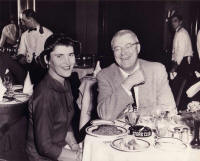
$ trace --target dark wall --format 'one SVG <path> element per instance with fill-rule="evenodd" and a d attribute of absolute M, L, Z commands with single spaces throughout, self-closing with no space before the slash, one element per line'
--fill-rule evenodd
<path fill-rule="evenodd" d="M 97 54 L 98 36 L 98 18 L 99 0 L 76 0 L 76 30 L 77 40 L 81 42 L 82 44 L 82 55 L 95 55 Z"/>
<path fill-rule="evenodd" d="M 15 15 L 17 18 L 17 0 L 0 0 L 0 34 L 1 36 L 1 32 L 3 28 L 6 24 L 8 24 L 9 19 L 10 15 Z"/>
<path fill-rule="evenodd" d="M 139 1 L 101 1 L 100 4 L 100 30 L 99 28 L 100 38 L 99 53 L 106 55 L 112 55 L 112 52 L 110 48 L 110 42 L 112 37 L 115 32 L 121 29 L 131 29 L 137 34 L 142 47 L 141 57 L 152 60 L 158 60 L 159 55 L 162 51 L 163 35 L 164 17 L 163 19 L 164 9 L 164 3 L 156 1 L 151 2 Z"/>
<path fill-rule="evenodd" d="M 50 29 L 54 32 L 58 33 L 61 32 L 66 34 L 70 37 L 74 38 L 75 40 L 75 15 L 76 11 L 75 6 L 75 1 L 63 0 L 51 0 L 45 1 L 47 0 L 39 1 L 36 0 L 36 10 L 40 16 L 40 20 L 42 24 Z"/>

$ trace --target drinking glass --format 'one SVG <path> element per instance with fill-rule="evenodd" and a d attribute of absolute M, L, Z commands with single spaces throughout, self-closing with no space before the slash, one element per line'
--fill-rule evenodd
<path fill-rule="evenodd" d="M 3 79 L 3 84 L 7 90 L 6 93 L 7 96 L 12 96 L 14 94 L 13 91 L 13 84 L 12 80 L 9 75 L 5 75 Z"/>
<path fill-rule="evenodd" d="M 155 123 L 156 132 L 158 137 L 171 137 L 172 135 L 172 134 L 169 129 L 170 123 L 169 118 L 165 117 L 166 115 L 161 113 L 161 114 L 160 116 L 156 118 Z"/>

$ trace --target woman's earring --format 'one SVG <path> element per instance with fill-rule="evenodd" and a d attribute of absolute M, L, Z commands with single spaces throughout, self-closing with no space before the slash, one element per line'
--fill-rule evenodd
<path fill-rule="evenodd" d="M 49 68 L 50 62 L 47 63 L 47 68 Z"/>
<path fill-rule="evenodd" d="M 45 64 L 46 62 L 46 67 L 49 68 L 49 66 L 50 62 L 47 60 L 47 56 L 45 54 L 44 58 Z"/>

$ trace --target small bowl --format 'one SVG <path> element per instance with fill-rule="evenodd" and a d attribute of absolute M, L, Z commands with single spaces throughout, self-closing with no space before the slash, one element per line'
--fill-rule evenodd
<path fill-rule="evenodd" d="M 152 135 L 152 131 L 151 128 L 147 127 L 148 126 L 137 125 L 136 126 L 130 127 L 129 126 L 130 133 L 135 135 L 135 137 L 150 137 Z"/>

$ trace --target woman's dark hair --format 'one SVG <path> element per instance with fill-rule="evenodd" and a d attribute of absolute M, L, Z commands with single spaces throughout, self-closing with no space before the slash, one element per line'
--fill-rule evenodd
<path fill-rule="evenodd" d="M 45 43 L 43 52 L 42 52 L 38 58 L 41 66 L 44 68 L 47 68 L 47 64 L 46 64 L 44 59 L 45 55 L 48 61 L 49 61 L 51 56 L 50 54 L 54 49 L 55 47 L 59 45 L 72 46 L 74 48 L 75 48 L 75 44 L 74 40 L 73 40 L 65 35 L 63 34 L 54 34 L 50 36 L 49 36 Z"/>

